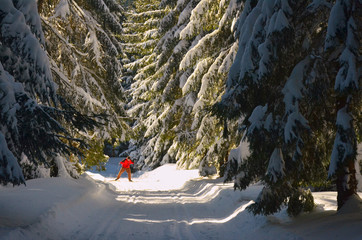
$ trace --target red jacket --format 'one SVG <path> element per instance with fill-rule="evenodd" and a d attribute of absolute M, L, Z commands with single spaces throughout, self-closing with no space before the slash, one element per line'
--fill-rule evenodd
<path fill-rule="evenodd" d="M 119 163 L 121 164 L 123 168 L 130 168 L 130 165 L 135 163 L 130 159 L 127 158 L 123 160 Z"/>

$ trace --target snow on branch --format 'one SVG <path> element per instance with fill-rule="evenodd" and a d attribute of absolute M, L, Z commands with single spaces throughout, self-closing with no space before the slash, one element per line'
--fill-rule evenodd
<path fill-rule="evenodd" d="M 184 85 L 182 89 L 183 95 L 184 95 L 190 91 L 197 85 L 199 84 L 200 76 L 202 76 L 208 68 L 211 62 L 211 60 L 210 58 L 206 58 L 198 63 L 195 68 L 195 69 L 192 74 L 188 78 L 185 85 Z"/>
<path fill-rule="evenodd" d="M 268 107 L 268 105 L 262 106 L 258 105 L 260 106 L 255 107 L 251 115 L 248 119 L 249 123 L 250 121 L 250 126 L 248 130 L 248 133 L 252 133 L 254 130 L 255 129 L 259 129 L 263 126 L 264 120 L 263 120 L 267 111 Z"/>
<path fill-rule="evenodd" d="M 18 184 L 25 183 L 24 177 L 21 169 L 16 158 L 13 154 L 8 147 L 8 142 L 9 141 L 11 145 L 14 145 L 18 138 L 9 138 L 9 140 L 6 140 L 4 134 L 8 135 L 9 131 L 14 133 L 18 133 L 18 120 L 16 114 L 17 110 L 20 108 L 17 102 L 15 97 L 17 94 L 24 93 L 24 89 L 21 83 L 17 83 L 11 75 L 6 71 L 4 69 L 1 63 L 0 64 L 0 131 L 0 183 L 7 184 L 5 183 L 11 182 L 14 184 Z"/>
<path fill-rule="evenodd" d="M 337 126 L 337 131 L 332 152 L 331 156 L 331 160 L 328 173 L 329 177 L 333 176 L 338 168 L 338 163 L 343 163 L 346 159 L 355 154 L 355 150 L 354 148 L 353 141 L 351 141 L 347 135 L 353 129 L 351 124 L 352 118 L 347 110 L 347 105 L 338 111 L 336 124 Z"/>
<path fill-rule="evenodd" d="M 178 18 L 178 22 L 177 25 L 181 25 L 187 22 L 189 19 L 191 15 L 192 9 L 193 11 L 192 1 L 190 1 L 184 9 L 183 9 Z"/>
<path fill-rule="evenodd" d="M 335 90 L 342 91 L 349 89 L 358 89 L 358 79 L 357 66 L 358 58 L 359 44 L 358 39 L 356 35 L 357 27 L 353 17 L 350 17 L 347 22 L 346 35 L 347 33 L 346 40 L 346 46 L 339 59 L 341 67 L 338 72 L 335 82 Z"/>
<path fill-rule="evenodd" d="M 212 87 L 216 85 L 214 79 L 217 78 L 217 75 L 219 71 L 220 65 L 222 64 L 223 60 L 224 59 L 227 52 L 226 49 L 225 51 L 221 51 L 219 55 L 214 61 L 211 65 L 206 74 L 202 76 L 201 83 L 200 91 L 198 93 L 198 98 L 201 98 L 206 95 L 208 91 L 213 91 Z"/>
<path fill-rule="evenodd" d="M 286 174 L 284 173 L 285 167 L 285 163 L 284 161 L 282 152 L 280 148 L 275 148 L 270 158 L 267 170 L 266 175 L 270 176 L 271 181 L 275 183 L 276 182 Z"/>
<path fill-rule="evenodd" d="M 326 50 L 339 44 L 338 41 L 338 36 L 342 34 L 345 30 L 346 26 L 346 16 L 344 11 L 343 0 L 337 0 L 331 11 L 330 16 L 328 22 L 327 34 L 325 42 L 325 48 Z"/>
<path fill-rule="evenodd" d="M 240 5 L 237 1 L 238 0 L 230 0 L 229 4 L 225 12 L 225 13 L 221 19 L 219 23 L 219 28 L 224 27 L 222 26 L 227 26 L 227 22 L 231 20 L 231 19 L 235 19 L 237 16 L 236 12 L 237 12 L 238 9 L 239 11 Z M 219 6 L 220 10 L 225 3 L 226 5 L 226 1 L 224 0 L 220 2 L 220 8 Z M 232 28 L 231 26 L 231 30 L 233 30 Z"/>
<path fill-rule="evenodd" d="M 22 4 L 22 1 L 18 2 L 17 6 L 19 6 L 24 13 L 14 7 L 10 1 L 3 1 L 0 5 L 0 12 L 4 13 L 1 23 L 1 36 L 4 49 L 7 47 L 11 51 L 10 55 L 14 62 L 17 61 L 25 61 L 24 65 L 20 67 L 20 64 L 11 65 L 3 64 L 5 69 L 12 68 L 17 75 L 16 80 L 24 83 L 25 90 L 34 98 L 40 98 L 42 102 L 46 103 L 47 102 L 55 101 L 55 96 L 56 86 L 53 81 L 49 61 L 41 43 L 42 39 L 40 36 L 42 34 L 39 15 L 30 17 L 23 14 L 33 14 L 36 10 L 31 8 L 36 8 L 36 4 L 31 4 L 30 2 Z M 29 27 L 26 21 L 30 21 L 32 25 Z M 0 55 L 6 54 L 3 51 Z M 36 27 L 40 27 L 40 29 L 35 29 Z"/>
<path fill-rule="evenodd" d="M 267 31 L 267 35 L 269 35 L 275 32 L 279 32 L 289 27 L 289 22 L 282 9 L 278 10 L 280 11 L 274 13 L 270 20 Z"/>
<path fill-rule="evenodd" d="M 36 1 L 32 0 L 17 0 L 15 4 L 14 2 L 16 8 L 23 13 L 26 21 L 26 23 L 30 28 L 30 29 L 39 41 L 42 46 L 45 47 L 45 40 L 41 25 L 41 20 L 39 17 L 37 9 L 37 5 Z M 5 4 L 3 2 L 2 0 L 1 4 Z"/>
<path fill-rule="evenodd" d="M 6 184 L 6 183 L 10 182 L 14 184 L 18 184 L 24 183 L 25 185 L 25 180 L 20 167 L 17 161 L 17 160 L 13 154 L 8 148 L 8 146 L 4 136 L 0 131 L 0 183 Z"/>
<path fill-rule="evenodd" d="M 308 128 L 308 121 L 302 115 L 299 110 L 299 101 L 302 97 L 302 93 L 305 88 L 303 82 L 305 75 L 306 70 L 309 66 L 310 60 L 309 56 L 297 64 L 294 68 L 283 89 L 282 92 L 284 94 L 285 112 L 288 117 L 285 125 L 284 132 L 284 138 L 285 142 L 289 142 L 292 139 L 298 138 L 298 134 L 296 133 L 297 123 L 301 124 L 303 127 Z"/>
<path fill-rule="evenodd" d="M 332 177 L 341 166 L 345 166 L 350 161 L 355 161 L 356 151 L 355 147 L 357 140 L 355 130 L 353 124 L 353 107 L 349 103 L 354 100 L 353 95 L 360 90 L 358 82 L 359 77 L 358 68 L 358 53 L 360 49 L 360 41 L 357 35 L 358 30 L 357 25 L 354 20 L 354 12 L 357 13 L 358 1 L 342 0 L 337 0 L 332 9 L 328 24 L 327 35 L 325 41 L 325 51 L 342 47 L 343 50 L 339 57 L 340 68 L 335 79 L 335 90 L 339 98 L 346 98 L 345 106 L 343 106 L 338 110 L 336 123 L 337 131 L 332 152 L 328 176 Z M 346 187 L 349 185 L 348 181 L 345 181 Z M 351 107 L 350 112 L 347 108 Z"/>
<path fill-rule="evenodd" d="M 69 4 L 67 0 L 60 0 L 58 4 L 55 8 L 54 10 L 55 12 L 54 14 L 50 19 L 59 17 L 63 19 L 66 19 L 66 16 L 70 14 Z"/>
<path fill-rule="evenodd" d="M 295 110 L 297 106 L 296 102 L 301 99 L 302 95 L 302 92 L 305 88 L 303 84 L 304 77 L 305 71 L 308 66 L 310 61 L 309 56 L 303 60 L 296 65 L 293 69 L 291 74 L 288 79 L 282 91 L 284 95 L 284 99 L 283 99 L 286 106 L 286 112 L 289 112 Z"/>
<path fill-rule="evenodd" d="M 180 69 L 185 69 L 189 67 L 190 67 L 197 57 L 201 57 L 207 50 L 211 48 L 213 40 L 214 40 L 219 32 L 219 30 L 216 30 L 209 34 L 208 34 L 200 39 L 195 46 L 188 50 L 188 51 L 183 58 L 180 64 Z"/>
<path fill-rule="evenodd" d="M 288 115 L 287 121 L 285 125 L 284 132 L 284 139 L 286 143 L 294 139 L 298 138 L 298 134 L 295 129 L 297 124 L 300 124 L 306 128 L 308 128 L 308 122 L 299 111 L 295 111 L 297 112 L 292 112 L 292 113 Z"/>
<path fill-rule="evenodd" d="M 190 21 L 186 27 L 181 31 L 180 36 L 181 39 L 186 39 L 184 38 L 190 37 L 194 35 L 196 31 L 200 29 L 202 22 L 201 17 L 209 10 L 209 6 L 212 2 L 214 0 L 201 0 L 197 5 L 192 11 L 191 14 Z"/>
<path fill-rule="evenodd" d="M 278 34 L 290 28 L 290 24 L 288 18 L 293 13 L 287 1 L 258 1 L 257 5 L 253 8 L 251 1 L 246 1 L 243 11 L 236 24 L 239 44 L 237 54 L 234 63 L 230 69 L 227 85 L 227 89 L 236 82 L 241 82 L 245 76 L 251 76 L 255 82 L 263 78 L 269 73 L 272 60 L 277 58 L 274 44 L 273 43 L 276 33 Z"/>
<path fill-rule="evenodd" d="M 91 31 L 89 31 L 86 37 L 84 44 L 85 47 L 88 47 L 93 50 L 94 54 L 95 55 L 93 59 L 94 59 L 99 67 L 103 68 L 102 64 L 100 60 L 101 60 L 102 53 L 101 49 L 101 45 L 100 45 L 95 32 Z"/>

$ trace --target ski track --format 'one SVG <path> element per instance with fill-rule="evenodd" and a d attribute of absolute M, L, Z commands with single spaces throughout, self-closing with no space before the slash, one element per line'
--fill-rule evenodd
<path fill-rule="evenodd" d="M 233 190 L 232 184 L 223 184 L 221 179 L 195 179 L 187 181 L 182 187 L 170 190 L 142 190 L 136 184 L 123 179 L 119 181 L 109 181 L 109 178 L 96 180 L 87 176 L 73 182 L 72 192 L 77 194 L 64 196 L 60 201 L 56 202 L 44 213 L 31 223 L 24 226 L 10 226 L 6 228 L 0 228 L 0 240 L 25 239 L 29 240 L 48 239 L 61 240 L 65 239 L 80 240 L 118 239 L 123 240 L 209 240 L 242 239 L 293 239 L 297 240 L 310 239 L 320 239 L 325 235 L 330 239 L 338 239 L 338 228 L 321 231 L 319 222 L 329 218 L 332 222 L 338 220 L 329 217 L 335 213 L 327 211 L 305 216 L 310 218 L 307 222 L 301 216 L 299 224 L 295 225 L 291 224 L 291 219 L 287 217 L 285 211 L 271 216 L 254 216 L 244 209 L 251 204 L 261 189 L 262 185 L 255 185 L 241 192 Z M 348 221 L 354 224 L 349 239 L 358 239 L 360 228 L 361 218 L 356 218 Z M 324 200 L 327 204 L 331 196 L 326 195 Z M 142 180 L 138 179 L 138 184 L 142 184 Z M 326 226 L 333 225 L 326 221 Z M 347 221 L 347 216 L 342 221 Z"/>
<path fill-rule="evenodd" d="M 92 190 L 82 191 L 78 195 L 56 204 L 47 212 L 41 215 L 36 222 L 27 226 L 15 228 L 0 239 L 87 239 L 91 240 L 102 239 L 127 239 L 131 240 L 146 239 L 187 239 L 191 240 L 206 239 L 225 239 L 219 223 L 231 215 L 241 206 L 247 205 L 249 201 L 240 202 L 240 192 L 236 195 L 230 184 L 224 184 L 217 180 L 196 180 L 187 182 L 183 188 L 169 191 L 142 191 L 138 190 L 122 191 L 114 191 L 114 184 L 134 184 L 125 181 L 118 183 L 107 181 L 88 180 L 80 180 L 85 184 L 93 184 Z M 224 200 L 218 204 L 221 198 L 220 191 L 229 191 L 229 200 L 226 205 Z M 66 222 L 66 219 L 72 219 L 71 223 Z M 221 195 L 225 198 L 225 192 Z"/>

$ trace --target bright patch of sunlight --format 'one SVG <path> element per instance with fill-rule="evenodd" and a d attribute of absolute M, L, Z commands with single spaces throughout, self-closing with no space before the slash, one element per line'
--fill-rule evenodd
<path fill-rule="evenodd" d="M 178 170 L 176 164 L 166 164 L 151 171 L 139 171 L 131 175 L 133 182 L 128 182 L 127 173 L 123 173 L 120 179 L 114 182 L 114 180 L 118 172 L 117 170 L 118 163 L 114 162 L 107 165 L 108 168 L 106 174 L 102 174 L 107 176 L 107 178 L 96 172 L 87 172 L 87 174 L 97 181 L 101 181 L 109 184 L 112 189 L 116 191 L 130 191 L 134 190 L 147 191 L 164 191 L 177 190 L 183 188 L 184 184 L 189 180 L 194 179 L 200 179 L 200 177 L 197 169 L 193 170 Z"/>
<path fill-rule="evenodd" d="M 205 187 L 200 186 L 201 182 L 192 182 L 192 184 L 201 188 L 197 193 L 177 192 L 178 193 L 166 192 L 160 192 L 153 194 L 147 194 L 137 193 L 137 196 L 133 194 L 125 194 L 119 195 L 116 199 L 119 201 L 136 203 L 153 204 L 158 204 L 179 203 L 183 204 L 188 203 L 206 203 L 217 197 L 223 189 L 231 189 L 230 184 L 223 185 L 205 184 Z"/>
<path fill-rule="evenodd" d="M 244 211 L 249 205 L 253 203 L 253 201 L 248 201 L 250 202 L 242 202 L 245 204 L 243 204 L 232 213 L 228 216 L 223 218 L 196 218 L 192 219 L 189 221 L 185 220 L 167 219 L 163 220 L 159 220 L 131 218 L 124 218 L 124 220 L 136 222 L 145 223 L 166 223 L 170 222 L 175 223 L 184 223 L 188 225 L 199 224 L 209 223 L 222 224 L 227 222 L 238 216 L 238 214 Z"/>
<path fill-rule="evenodd" d="M 325 211 L 333 210 L 333 211 L 337 210 L 337 193 L 335 192 L 317 192 L 313 194 L 315 201 L 315 205 L 316 203 L 318 207 L 316 207 L 322 209 Z"/>

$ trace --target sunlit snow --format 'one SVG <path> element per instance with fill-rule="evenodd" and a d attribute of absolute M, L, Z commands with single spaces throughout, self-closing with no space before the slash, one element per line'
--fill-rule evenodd
<path fill-rule="evenodd" d="M 121 158 L 110 158 L 105 172 L 89 171 L 77 180 L 69 178 L 56 178 L 36 179 L 27 181 L 27 186 L 13 187 L 0 187 L 0 239 L 140 239 L 158 239 L 162 240 L 177 239 L 246 239 L 329 239 L 361 239 L 362 231 L 360 227 L 362 216 L 361 205 L 357 199 L 348 202 L 344 211 L 336 212 L 336 192 L 321 192 L 313 193 L 316 204 L 316 211 L 293 218 L 288 217 L 285 210 L 271 216 L 254 216 L 245 209 L 255 200 L 263 186 L 258 184 L 253 185 L 243 191 L 234 191 L 232 182 L 225 184 L 219 178 L 200 178 L 197 170 L 178 170 L 175 164 L 167 164 L 148 172 L 140 171 L 133 174 L 133 182 L 128 182 L 126 172 L 118 181 L 114 181 Z"/>

